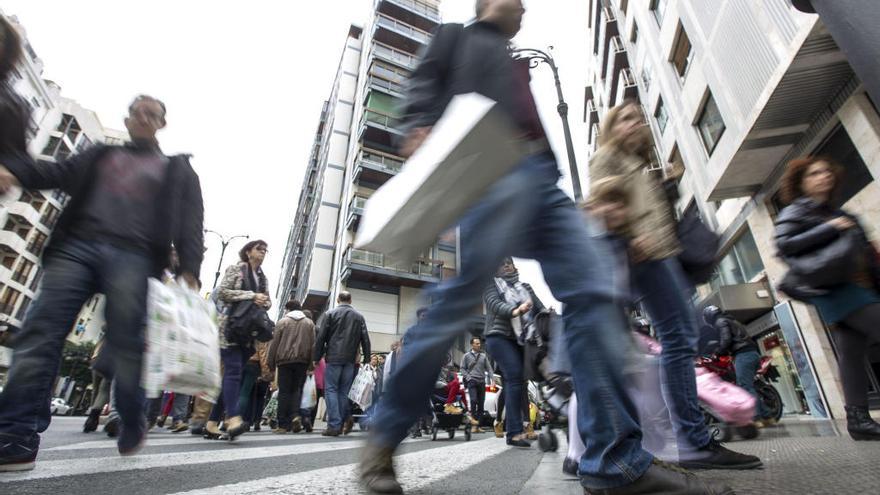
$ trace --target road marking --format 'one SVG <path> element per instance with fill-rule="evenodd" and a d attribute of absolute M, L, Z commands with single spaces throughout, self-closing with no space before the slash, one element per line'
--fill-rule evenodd
<path fill-rule="evenodd" d="M 395 457 L 396 472 L 399 480 L 407 492 L 424 487 L 448 477 L 453 476 L 464 468 L 470 467 L 509 450 L 504 440 L 492 438 L 486 440 L 474 441 L 466 443 L 455 441 L 447 446 L 423 450 Z M 232 484 L 181 492 L 173 495 L 286 494 L 308 495 L 313 494 L 360 493 L 360 488 L 357 481 L 357 464 L 349 464 Z"/>
<path fill-rule="evenodd" d="M 161 446 L 192 445 L 208 445 L 207 441 L 200 436 L 192 435 L 188 433 L 181 433 L 180 436 L 158 438 L 148 435 L 146 447 Z M 320 438 L 319 436 L 313 435 L 271 435 L 247 434 L 238 438 L 234 444 L 238 444 L 268 441 L 288 441 Z M 117 448 L 116 440 L 109 439 L 105 440 L 89 441 L 59 446 L 43 449 L 40 451 L 59 451 L 93 449 Z M 223 441 L 213 441 L 224 443 Z"/>
<path fill-rule="evenodd" d="M 212 463 L 230 461 L 255 459 L 314 453 L 336 450 L 361 448 L 362 442 L 349 441 L 338 442 L 299 444 L 274 447 L 258 447 L 212 451 L 203 450 L 190 452 L 149 454 L 129 457 L 114 456 L 110 457 L 88 457 L 51 461 L 37 461 L 36 468 L 31 472 L 5 474 L 0 475 L 0 484 L 15 481 L 51 478 L 65 476 L 148 469 Z"/>

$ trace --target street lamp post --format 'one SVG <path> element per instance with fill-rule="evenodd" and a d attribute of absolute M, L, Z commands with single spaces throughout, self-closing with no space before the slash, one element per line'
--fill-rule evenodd
<path fill-rule="evenodd" d="M 552 45 L 547 52 L 535 49 L 524 48 L 512 50 L 515 59 L 519 60 L 524 59 L 529 61 L 530 68 L 535 68 L 542 62 L 550 66 L 554 77 L 558 101 L 557 110 L 562 121 L 567 150 L 570 171 L 574 195 L 576 201 L 580 201 L 583 197 L 581 186 L 568 118 L 568 104 L 565 102 L 561 86 L 558 69 L 553 58 L 548 52 L 553 50 Z"/>
<path fill-rule="evenodd" d="M 203 232 L 215 234 L 221 240 L 221 255 L 218 264 L 214 282 L 212 288 L 216 288 L 219 279 L 226 250 L 231 241 L 237 238 L 249 239 L 249 235 L 237 235 L 230 237 L 226 237 L 216 231 L 205 229 Z"/>

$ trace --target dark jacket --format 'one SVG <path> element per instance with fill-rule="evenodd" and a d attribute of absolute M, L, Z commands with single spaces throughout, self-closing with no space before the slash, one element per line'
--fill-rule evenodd
<path fill-rule="evenodd" d="M 494 335 L 501 336 L 512 340 L 516 340 L 516 336 L 511 323 L 513 317 L 512 313 L 516 309 L 515 305 L 506 302 L 498 290 L 493 279 L 484 291 L 484 303 L 486 307 L 485 330 L 485 336 L 488 337 Z M 533 304 L 531 312 L 533 315 L 545 309 L 544 306 L 537 297 L 529 284 L 523 282 L 523 284 L 530 294 Z"/>
<path fill-rule="evenodd" d="M 268 351 L 268 366 L 274 370 L 277 366 L 295 363 L 311 363 L 315 345 L 315 324 L 301 311 L 290 311 L 276 323 L 275 332 Z"/>
<path fill-rule="evenodd" d="M 350 305 L 342 304 L 324 315 L 317 335 L 313 361 L 318 362 L 323 356 L 328 364 L 342 364 L 355 363 L 358 347 L 361 347 L 362 359 L 365 364 L 370 362 L 370 340 L 364 317 Z"/>
<path fill-rule="evenodd" d="M 406 97 L 402 110 L 405 131 L 417 127 L 433 126 L 439 119 L 454 95 L 476 92 L 495 101 L 512 116 L 518 115 L 515 94 L 513 63 L 508 48 L 509 41 L 492 23 L 479 22 L 465 27 L 460 24 L 445 24 L 438 27 L 418 66 L 408 81 Z"/>
<path fill-rule="evenodd" d="M 781 211 L 775 222 L 775 241 L 779 257 L 789 263 L 791 258 L 811 253 L 829 244 L 841 236 L 841 231 L 826 223 L 833 218 L 844 216 L 856 223 L 855 232 L 865 249 L 865 267 L 875 286 L 880 288 L 880 264 L 874 255 L 864 230 L 856 217 L 839 208 L 828 205 L 821 205 L 806 197 L 801 197 Z M 780 288 L 791 297 L 797 297 L 797 292 L 803 292 L 809 295 L 810 289 L 819 289 L 809 287 L 790 272 L 783 281 Z"/>
<path fill-rule="evenodd" d="M 745 326 L 726 314 L 721 314 L 716 317 L 714 322 L 707 322 L 713 325 L 718 332 L 719 340 L 718 351 L 716 352 L 735 354 L 742 351 L 753 350 L 757 351 L 759 346 L 751 339 L 746 330 Z"/>
<path fill-rule="evenodd" d="M 149 248 L 154 262 L 155 275 L 159 277 L 168 264 L 172 243 L 176 248 L 179 259 L 178 274 L 186 272 L 198 277 L 203 259 L 204 244 L 203 237 L 203 203 L 199 179 L 189 162 L 188 155 L 171 156 L 165 179 L 156 202 L 157 211 Z M 18 153 L 0 154 L 0 163 L 6 166 L 26 189 L 61 189 L 72 198 L 63 211 L 53 232 L 48 252 L 55 245 L 76 234 L 72 230 L 82 209 L 87 203 L 97 176 L 97 164 L 114 146 L 96 145 L 60 163 L 35 161 L 27 155 Z"/>
<path fill-rule="evenodd" d="M 7 81 L 0 81 L 0 155 L 18 153 L 23 154 L 27 153 L 27 129 L 30 118 L 30 107 L 10 86 Z"/>

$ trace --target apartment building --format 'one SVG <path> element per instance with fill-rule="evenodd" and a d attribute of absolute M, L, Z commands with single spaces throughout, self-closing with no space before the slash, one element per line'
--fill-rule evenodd
<path fill-rule="evenodd" d="M 660 162 L 684 167 L 679 210 L 698 208 L 703 218 L 723 235 L 719 266 L 711 283 L 698 288 L 700 304 L 716 303 L 745 323 L 765 354 L 772 356 L 782 376 L 776 384 L 788 413 L 807 413 L 819 417 L 843 417 L 843 403 L 833 342 L 828 329 L 813 307 L 789 300 L 774 288 L 787 269 L 775 255 L 772 224 L 782 205 L 778 197 L 779 179 L 788 160 L 805 155 L 829 155 L 847 168 L 841 204 L 860 217 L 874 235 L 880 224 L 880 116 L 846 59 L 818 17 L 796 11 L 787 0 L 718 0 L 590 0 L 589 71 L 583 118 L 589 124 L 591 153 L 596 150 L 602 116 L 626 97 L 638 100 L 655 137 L 658 174 Z M 872 404 L 880 407 L 880 346 L 871 347 L 868 368 L 872 385 Z"/>

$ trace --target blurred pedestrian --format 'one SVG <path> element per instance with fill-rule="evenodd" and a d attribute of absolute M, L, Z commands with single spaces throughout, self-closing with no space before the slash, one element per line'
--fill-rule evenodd
<path fill-rule="evenodd" d="M 482 340 L 478 337 L 471 337 L 471 349 L 463 356 L 460 367 L 463 380 L 468 393 L 471 411 L 472 423 L 475 427 L 474 432 L 479 433 L 484 431 L 478 426 L 484 415 L 484 408 L 487 380 L 494 383 L 494 370 L 488 356 L 482 349 Z"/>
<path fill-rule="evenodd" d="M 783 200 L 789 203 L 780 213 L 776 221 L 775 239 L 779 254 L 792 268 L 781 284 L 781 289 L 789 295 L 815 305 L 826 324 L 835 326 L 831 333 L 837 345 L 838 361 L 847 415 L 847 429 L 854 440 L 880 440 L 880 425 L 870 417 L 868 400 L 869 380 L 865 369 L 866 355 L 870 342 L 880 341 L 880 256 L 875 246 L 870 243 L 857 217 L 836 206 L 836 196 L 843 184 L 842 168 L 824 157 L 809 157 L 789 162 L 782 180 L 781 191 Z M 802 268 L 815 272 L 814 277 L 806 277 Z"/>
<path fill-rule="evenodd" d="M 275 332 L 268 351 L 268 364 L 271 370 L 277 370 L 278 382 L 278 423 L 275 433 L 298 432 L 302 430 L 305 420 L 310 422 L 310 418 L 303 418 L 299 413 L 303 389 L 312 360 L 315 344 L 315 325 L 302 310 L 301 303 L 296 300 L 290 300 L 284 305 L 287 312 L 276 324 Z"/>
<path fill-rule="evenodd" d="M 592 182 L 616 176 L 626 185 L 629 202 L 629 251 L 634 289 L 652 320 L 658 338 L 662 345 L 661 364 L 663 368 L 663 393 L 673 418 L 679 446 L 679 459 L 686 468 L 750 469 L 760 467 L 762 463 L 758 457 L 733 452 L 711 437 L 697 399 L 694 364 L 699 336 L 695 310 L 690 302 L 694 289 L 677 258 L 680 251 L 672 209 L 659 176 L 647 170 L 652 162 L 653 146 L 651 131 L 645 123 L 640 106 L 631 100 L 611 109 L 603 120 L 600 147 L 590 162 L 590 178 Z"/>
<path fill-rule="evenodd" d="M 145 438 L 144 392 L 140 385 L 143 357 L 148 277 L 160 277 L 168 263 L 172 243 L 179 253 L 179 278 L 196 291 L 203 254 L 203 208 L 199 180 L 186 155 L 166 156 L 161 150 L 155 133 L 166 126 L 166 106 L 155 97 L 140 95 L 131 103 L 125 123 L 132 141 L 122 146 L 95 145 L 61 163 L 38 162 L 23 154 L 0 154 L 0 194 L 19 184 L 28 189 L 61 189 L 71 197 L 54 229 L 51 243 L 45 251 L 40 294 L 31 306 L 15 350 L 7 383 L 0 397 L 0 470 L 32 469 L 39 445 L 39 435 L 50 423 L 49 394 L 66 337 L 84 303 L 96 293 L 105 293 L 107 326 L 103 354 L 107 357 L 97 370 L 115 381 L 115 403 L 120 415 L 121 428 L 117 443 L 121 455 L 132 455 L 140 449 Z"/>
<path fill-rule="evenodd" d="M 101 413 L 104 408 L 109 402 L 111 380 L 106 379 L 104 375 L 94 369 L 94 367 L 97 362 L 104 343 L 103 333 L 91 355 L 92 377 L 92 389 L 93 397 L 83 429 L 84 433 L 93 432 L 97 430 Z"/>
<path fill-rule="evenodd" d="M 219 316 L 219 335 L 221 358 L 223 369 L 222 388 L 220 397 L 214 406 L 205 428 L 205 436 L 212 439 L 220 438 L 219 422 L 225 413 L 226 436 L 231 440 L 247 431 L 248 427 L 242 419 L 239 404 L 243 371 L 246 364 L 255 351 L 255 343 L 253 337 L 240 341 L 232 341 L 228 339 L 227 331 L 230 313 L 240 304 L 250 303 L 267 310 L 271 307 L 267 278 L 261 269 L 268 249 L 267 243 L 261 239 L 246 243 L 239 252 L 239 262 L 226 268 L 217 296 L 222 310 Z"/>
<path fill-rule="evenodd" d="M 350 416 L 351 407 L 348 397 L 356 372 L 355 367 L 357 353 L 360 347 L 365 364 L 369 364 L 370 354 L 370 340 L 364 317 L 352 307 L 352 298 L 350 292 L 342 291 L 337 298 L 338 306 L 325 314 L 316 338 L 314 357 L 315 363 L 326 358 L 326 368 L 324 372 L 325 396 L 327 407 L 328 425 L 322 436 L 337 436 L 350 432 L 354 422 Z"/>
<path fill-rule="evenodd" d="M 30 107 L 25 100 L 14 91 L 10 77 L 16 65 L 20 63 L 23 54 L 21 37 L 14 27 L 4 16 L 0 15 L 0 155 L 9 154 L 27 154 L 27 133 L 31 112 Z"/>

